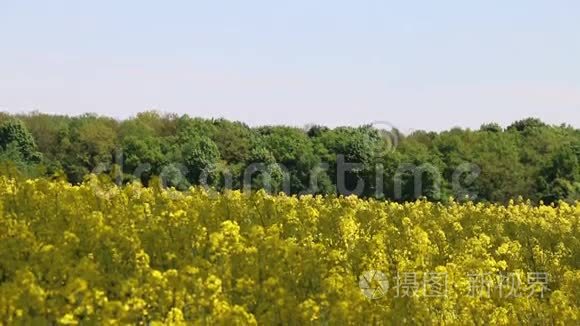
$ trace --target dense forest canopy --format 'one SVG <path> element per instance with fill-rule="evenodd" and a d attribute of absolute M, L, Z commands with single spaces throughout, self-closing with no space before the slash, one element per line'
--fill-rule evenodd
<path fill-rule="evenodd" d="M 152 180 L 162 180 L 164 185 L 183 189 L 201 182 L 217 189 L 229 188 L 242 189 L 248 177 L 253 189 L 264 187 L 271 191 L 285 191 L 294 194 L 345 194 L 358 190 L 360 195 L 402 201 L 425 197 L 430 200 L 444 201 L 451 197 L 482 201 L 505 202 L 519 196 L 536 201 L 578 200 L 580 191 L 580 130 L 571 126 L 552 126 L 533 118 L 516 121 L 505 129 L 494 123 L 483 124 L 479 130 L 456 128 L 438 133 L 417 131 L 405 136 L 396 129 L 386 130 L 373 126 L 327 128 L 323 126 L 300 128 L 281 126 L 250 127 L 245 124 L 221 119 L 203 119 L 148 111 L 122 121 L 91 114 L 76 116 L 51 115 L 39 113 L 11 115 L 0 114 L 0 159 L 3 173 L 31 177 L 49 176 L 65 178 L 72 183 L 80 183 L 92 173 L 109 177 L 120 183 L 140 181 L 147 186 Z"/>

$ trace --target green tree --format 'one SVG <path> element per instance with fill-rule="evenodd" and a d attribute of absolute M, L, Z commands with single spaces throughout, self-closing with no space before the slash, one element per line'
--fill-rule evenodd
<path fill-rule="evenodd" d="M 494 132 L 502 132 L 503 130 L 503 129 L 499 124 L 495 123 L 482 124 L 479 130 L 481 131 Z"/>
<path fill-rule="evenodd" d="M 218 147 L 222 159 L 231 164 L 236 164 L 247 161 L 249 157 L 252 144 L 255 137 L 253 130 L 243 123 L 233 122 L 223 119 L 214 121 L 215 131 L 214 129 L 212 139 Z"/>
<path fill-rule="evenodd" d="M 364 191 L 363 195 L 367 195 L 371 196 L 375 194 L 376 183 L 375 179 L 377 164 L 383 164 L 385 156 L 391 145 L 386 141 L 381 133 L 376 129 L 370 126 L 356 127 L 358 128 L 346 127 L 341 127 L 321 132 L 320 135 L 314 138 L 317 155 L 321 156 L 321 161 L 329 164 L 328 174 L 339 192 L 350 192 L 355 190 L 364 184 Z M 354 164 L 343 173 L 338 170 L 339 166 L 338 164 L 339 160 L 347 164 Z M 344 185 L 340 184 L 343 177 Z M 338 189 L 344 186 L 345 189 Z"/>
<path fill-rule="evenodd" d="M 300 193 L 309 190 L 311 173 L 316 168 L 320 162 L 320 158 L 315 153 L 313 145 L 305 132 L 301 129 L 289 127 L 264 127 L 257 130 L 260 136 L 259 141 L 263 147 L 268 149 L 272 154 L 276 162 L 282 165 L 290 176 L 290 185 L 292 193 Z"/>
<path fill-rule="evenodd" d="M 569 200 L 571 201 L 580 199 L 580 143 L 572 146 L 563 146 L 555 153 L 547 166 L 543 169 L 539 179 L 539 190 L 542 195 L 542 199 L 546 202 L 553 202 L 559 200 Z"/>
<path fill-rule="evenodd" d="M 546 124 L 539 119 L 535 118 L 525 118 L 527 119 L 520 120 L 515 122 L 509 126 L 507 128 L 508 131 L 518 131 L 520 132 L 535 128 L 542 128 L 547 126 Z"/>
<path fill-rule="evenodd" d="M 128 174 L 133 178 L 139 178 L 146 185 L 152 175 L 159 175 L 163 166 L 166 164 L 165 155 L 163 154 L 159 138 L 147 136 L 142 138 L 134 136 L 128 136 L 123 141 L 122 147 L 123 149 L 123 162 L 124 172 Z"/>
<path fill-rule="evenodd" d="M 21 120 L 14 119 L 10 119 L 3 122 L 0 126 L 0 146 L 3 151 L 8 151 L 12 153 L 12 156 L 18 156 L 26 163 L 39 163 L 42 157 L 41 153 L 37 149 L 36 143 L 32 135 Z"/>
<path fill-rule="evenodd" d="M 184 165 L 187 170 L 187 176 L 189 181 L 194 184 L 199 184 L 201 178 L 210 185 L 215 185 L 217 178 L 217 164 L 219 163 L 220 157 L 218 146 L 209 138 L 204 136 L 200 136 L 189 139 L 186 143 L 181 146 L 181 153 Z"/>

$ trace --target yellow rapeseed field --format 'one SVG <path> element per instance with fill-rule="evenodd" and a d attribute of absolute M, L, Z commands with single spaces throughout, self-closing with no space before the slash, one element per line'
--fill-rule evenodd
<path fill-rule="evenodd" d="M 2 177 L 0 181 L 0 324 L 126 324 L 329 325 L 396 325 L 403 324 L 481 325 L 540 324 L 575 325 L 579 324 L 580 280 L 580 203 L 536 207 L 520 200 L 506 205 L 463 203 L 444 204 L 421 201 L 404 204 L 352 197 L 338 197 L 269 195 L 262 191 L 250 195 L 234 191 L 216 194 L 197 187 L 185 192 L 144 187 L 134 184 L 118 187 L 91 180 L 79 186 L 43 179 L 20 182 Z"/>

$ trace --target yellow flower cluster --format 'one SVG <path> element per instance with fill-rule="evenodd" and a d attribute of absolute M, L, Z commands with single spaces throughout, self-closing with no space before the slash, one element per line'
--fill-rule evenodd
<path fill-rule="evenodd" d="M 515 201 L 507 205 L 460 203 L 441 204 L 421 201 L 403 204 L 351 197 L 271 196 L 263 192 L 245 194 L 235 191 L 218 194 L 195 188 L 185 192 L 142 187 L 135 184 L 119 187 L 92 180 L 80 186 L 72 186 L 64 182 L 44 180 L 20 182 L 0 177 L 0 325 L 23 324 L 211 324 L 247 325 L 262 324 L 394 325 L 403 323 L 420 324 L 475 325 L 544 324 L 575 325 L 579 324 L 580 280 L 580 204 L 562 203 L 555 207 L 537 206 Z"/>

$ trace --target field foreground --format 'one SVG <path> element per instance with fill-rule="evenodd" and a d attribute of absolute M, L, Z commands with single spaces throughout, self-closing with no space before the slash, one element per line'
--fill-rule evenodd
<path fill-rule="evenodd" d="M 0 177 L 0 324 L 116 324 L 120 323 L 163 324 L 400 324 L 405 322 L 415 324 L 578 324 L 580 295 L 580 203 L 535 207 L 525 202 L 502 205 L 464 203 L 440 204 L 421 201 L 405 204 L 354 198 L 269 196 L 263 192 L 248 195 L 235 191 L 215 195 L 197 187 L 183 192 L 130 185 L 122 188 L 101 184 L 96 179 L 75 187 L 59 181 L 33 180 L 22 182 Z"/>

